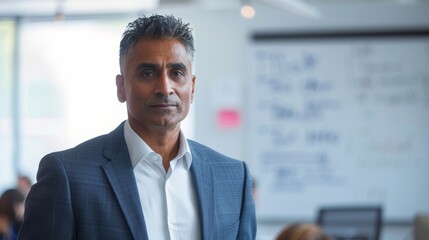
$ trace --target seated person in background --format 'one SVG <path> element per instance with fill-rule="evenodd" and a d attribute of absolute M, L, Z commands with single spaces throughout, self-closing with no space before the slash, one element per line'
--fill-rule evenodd
<path fill-rule="evenodd" d="M 6 239 L 9 240 L 14 240 L 17 238 L 17 234 L 21 225 L 24 213 L 24 201 L 25 199 L 23 194 L 19 190 L 15 189 L 8 189 L 1 195 L 0 200 L 0 240 Z"/>
<path fill-rule="evenodd" d="M 333 239 L 323 232 L 323 230 L 316 225 L 312 224 L 301 224 L 295 223 L 287 226 L 280 232 L 276 239 L 277 240 L 333 240 Z"/>
<path fill-rule="evenodd" d="M 10 227 L 9 221 L 7 215 L 1 206 L 0 207 L 0 240 L 2 240 L 11 239 L 13 234 L 13 233 Z"/>
<path fill-rule="evenodd" d="M 17 181 L 17 187 L 20 192 L 24 195 L 25 198 L 27 196 L 30 190 L 32 183 L 31 179 L 27 176 L 23 175 L 19 175 Z"/>

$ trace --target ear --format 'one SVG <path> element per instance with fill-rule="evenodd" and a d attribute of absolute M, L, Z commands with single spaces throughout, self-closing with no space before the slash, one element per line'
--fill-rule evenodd
<path fill-rule="evenodd" d="M 194 98 L 194 93 L 195 85 L 196 77 L 194 74 L 192 77 L 192 81 L 191 85 L 192 83 L 191 90 L 191 96 L 190 103 L 192 103 Z"/>
<path fill-rule="evenodd" d="M 124 85 L 125 84 L 124 80 L 124 76 L 119 74 L 115 76 L 117 77 L 116 78 L 117 94 L 118 100 L 122 103 L 126 101 L 126 97 Z"/>

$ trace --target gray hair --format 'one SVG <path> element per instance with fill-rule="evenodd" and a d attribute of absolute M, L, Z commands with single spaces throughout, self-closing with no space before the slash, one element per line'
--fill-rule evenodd
<path fill-rule="evenodd" d="M 183 23 L 180 18 L 176 18 L 172 15 L 167 15 L 163 16 L 159 15 L 153 15 L 149 17 L 144 16 L 139 18 L 128 24 L 120 42 L 120 48 L 119 55 L 120 63 L 122 64 L 126 56 L 139 39 L 151 39 L 174 38 L 180 41 L 185 46 L 186 50 L 190 55 L 193 58 L 195 50 L 194 47 L 194 40 L 191 31 L 193 30 L 189 27 L 189 23 Z"/>

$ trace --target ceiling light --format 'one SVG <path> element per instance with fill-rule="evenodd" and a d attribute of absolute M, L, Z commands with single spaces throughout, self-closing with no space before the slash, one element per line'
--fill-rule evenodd
<path fill-rule="evenodd" d="M 243 5 L 241 9 L 241 15 L 245 18 L 250 19 L 254 17 L 255 15 L 255 9 L 250 5 L 246 5 L 248 4 L 244 5 Z"/>

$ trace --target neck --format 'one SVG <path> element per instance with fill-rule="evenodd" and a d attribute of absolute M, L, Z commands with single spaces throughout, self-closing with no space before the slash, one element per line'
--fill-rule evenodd
<path fill-rule="evenodd" d="M 162 157 L 162 161 L 165 171 L 167 172 L 170 165 L 170 161 L 176 157 L 178 153 L 180 144 L 180 126 L 175 127 L 175 128 L 164 131 L 155 130 L 138 128 L 130 124 L 132 128 L 144 141 L 151 149 Z"/>
<path fill-rule="evenodd" d="M 171 135 L 161 141 L 152 142 L 148 142 L 144 139 L 151 149 L 160 155 L 161 155 L 162 159 L 162 163 L 166 172 L 168 171 L 170 165 L 170 161 L 174 159 L 177 155 L 179 150 L 180 143 L 179 132 L 177 134 Z"/>

